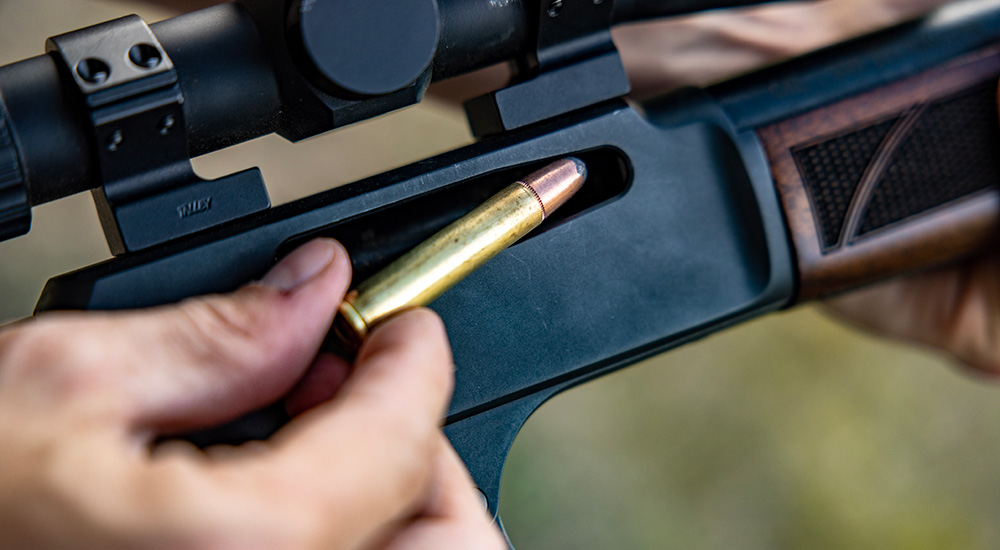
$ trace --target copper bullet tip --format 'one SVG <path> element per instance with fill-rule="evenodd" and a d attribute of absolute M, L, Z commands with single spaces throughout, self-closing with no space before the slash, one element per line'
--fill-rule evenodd
<path fill-rule="evenodd" d="M 540 202 L 545 217 L 549 216 L 557 209 L 567 202 L 583 185 L 587 177 L 588 172 L 585 164 L 580 160 L 574 157 L 568 157 L 551 164 L 527 176 L 522 183 L 534 193 Z"/>

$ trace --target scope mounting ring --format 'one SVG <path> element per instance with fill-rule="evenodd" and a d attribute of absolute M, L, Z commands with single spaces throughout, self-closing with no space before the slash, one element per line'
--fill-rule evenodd
<path fill-rule="evenodd" d="M 166 51 L 143 20 L 133 15 L 51 38 L 47 42 L 47 49 L 61 65 L 61 71 L 78 87 L 82 110 L 92 129 L 92 149 L 98 164 L 103 185 L 93 191 L 100 219 L 112 253 L 118 255 L 147 248 L 267 209 L 270 203 L 260 171 L 255 168 L 215 180 L 204 180 L 196 175 L 190 161 L 183 95 L 176 70 Z"/>

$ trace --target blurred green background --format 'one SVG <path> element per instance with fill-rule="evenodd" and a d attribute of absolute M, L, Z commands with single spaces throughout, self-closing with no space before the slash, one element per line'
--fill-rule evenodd
<path fill-rule="evenodd" d="M 830 321 L 814 308 L 802 308 L 752 322 L 593 382 L 554 399 L 530 420 L 513 447 L 505 475 L 501 507 L 509 533 L 518 549 L 898 548 L 903 549 L 1000 548 L 1000 389 L 964 375 L 936 356 L 868 337 Z M 274 203 L 280 203 L 456 147 L 470 140 L 460 111 L 451 105 L 429 101 L 417 107 L 294 146 L 269 137 L 197 160 L 200 174 L 211 178 L 254 165 L 262 165 Z M 31 234 L 0 245 L 0 322 L 29 315 L 45 279 L 109 257 L 89 194 L 37 208 Z M 42 53 L 44 38 L 131 12 L 156 22 L 170 12 L 138 3 L 86 0 L 0 0 L 0 64 Z"/>

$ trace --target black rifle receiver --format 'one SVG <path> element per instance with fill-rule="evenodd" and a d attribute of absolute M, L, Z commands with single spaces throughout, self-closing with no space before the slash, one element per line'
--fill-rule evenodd
<path fill-rule="evenodd" d="M 134 16 L 53 38 L 48 54 L 0 68 L 0 169 L 0 207 L 5 238 L 27 231 L 31 206 L 92 188 L 114 259 L 48 281 L 36 310 L 142 308 L 207 293 L 226 292 L 260 276 L 283 254 L 315 236 L 336 237 L 349 249 L 360 281 L 506 185 L 554 159 L 573 154 L 586 162 L 592 175 L 580 193 L 536 232 L 493 260 L 432 304 L 449 328 L 457 366 L 456 387 L 445 429 L 495 513 L 506 452 L 522 424 L 537 407 L 560 391 L 746 319 L 790 305 L 800 293 L 802 266 L 786 221 L 790 209 L 775 186 L 775 158 L 762 129 L 932 71 L 993 47 L 1000 38 L 1000 3 L 967 1 L 929 17 L 707 90 L 685 90 L 636 108 L 619 99 L 630 89 L 608 29 L 616 22 L 754 2 L 608 0 L 474 3 L 455 0 L 414 0 L 398 11 L 386 2 L 367 2 L 363 10 L 348 2 L 247 0 L 203 10 L 149 26 Z M 430 83 L 502 61 L 515 61 L 518 71 L 512 85 L 467 103 L 467 113 L 479 141 L 465 148 L 271 209 L 258 172 L 249 171 L 214 181 L 199 180 L 190 168 L 189 158 L 274 131 L 295 141 L 418 102 Z M 265 437 L 288 419 L 270 408 L 191 439 L 204 444 Z M 937 200 L 946 205 L 995 190 L 976 188 Z M 1000 74 L 992 64 L 976 86 Z M 859 115 L 847 130 L 856 131 L 868 121 Z"/>

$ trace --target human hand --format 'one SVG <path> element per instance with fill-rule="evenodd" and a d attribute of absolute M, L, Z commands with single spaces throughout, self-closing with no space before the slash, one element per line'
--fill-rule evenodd
<path fill-rule="evenodd" d="M 826 0 L 809 3 L 780 3 L 743 9 L 718 11 L 615 29 L 615 38 L 638 96 L 649 95 L 682 85 L 706 84 L 920 14 L 947 2 L 943 0 Z M 978 371 L 1000 376 L 1000 258 L 996 253 L 972 259 L 961 265 L 894 280 L 830 300 L 827 308 L 839 317 L 881 335 L 940 348 Z"/>
<path fill-rule="evenodd" d="M 876 334 L 911 343 L 932 346 L 947 353 L 979 374 L 1000 378 L 1000 254 L 994 251 L 968 260 L 958 265 L 945 267 L 919 274 L 897 278 L 826 301 L 827 310 L 840 319 L 859 326 Z"/>
<path fill-rule="evenodd" d="M 316 354 L 351 278 L 347 253 L 335 242 L 321 239 L 303 247 L 277 265 L 263 280 L 229 295 L 200 298 L 150 311 L 48 315 L 0 330 L 0 548 L 82 548 L 288 549 L 333 548 L 503 548 L 503 542 L 488 520 L 467 473 L 438 428 L 446 409 L 452 383 L 450 348 L 440 319 L 426 310 L 405 313 L 374 330 L 352 369 L 340 358 Z M 150 448 L 162 436 L 222 423 L 287 395 L 288 408 L 301 414 L 269 441 L 203 451 L 177 441 Z"/>
<path fill-rule="evenodd" d="M 976 371 L 992 377 L 1000 377 L 1000 255 L 994 252 L 971 259 L 961 264 L 906 277 L 898 278 L 826 301 L 828 310 L 841 319 L 858 325 L 874 333 L 912 343 L 928 345 L 941 349 Z"/>
<path fill-rule="evenodd" d="M 948 2 L 950 0 L 823 0 L 807 2 L 780 2 L 736 9 L 714 10 L 686 16 L 622 26 L 613 30 L 614 40 L 620 52 L 636 96 L 649 97 L 681 86 L 694 85 L 703 86 L 872 31 L 919 15 Z"/>

